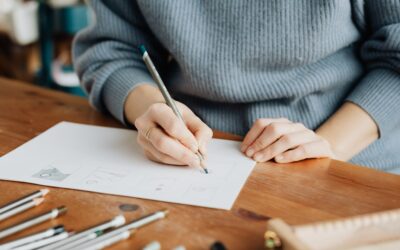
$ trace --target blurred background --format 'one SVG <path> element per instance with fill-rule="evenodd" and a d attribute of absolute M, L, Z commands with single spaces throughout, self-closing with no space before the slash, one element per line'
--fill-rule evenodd
<path fill-rule="evenodd" d="M 0 0 L 0 77 L 5 77 L 24 81 L 50 88 L 60 90 L 77 95 L 85 96 L 79 86 L 79 81 L 73 70 L 71 55 L 71 49 L 73 37 L 76 33 L 87 26 L 92 22 L 93 18 L 83 0 Z"/>

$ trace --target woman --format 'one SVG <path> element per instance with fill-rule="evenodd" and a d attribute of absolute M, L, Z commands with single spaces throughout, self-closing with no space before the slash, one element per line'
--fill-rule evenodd
<path fill-rule="evenodd" d="M 92 104 L 98 109 L 109 112 L 122 122 L 135 125 L 139 132 L 138 141 L 151 160 L 165 163 L 196 166 L 199 162 L 195 154 L 198 149 L 205 154 L 208 142 L 212 135 L 211 128 L 245 136 L 241 149 L 246 155 L 260 162 L 274 160 L 280 164 L 309 158 L 328 157 L 391 171 L 400 166 L 400 156 L 397 152 L 400 145 L 400 36 L 400 0 L 322 0 L 220 1 L 94 0 L 89 2 L 94 11 L 96 23 L 79 34 L 75 41 L 74 52 L 75 66 Z M 144 43 L 173 96 L 179 103 L 186 125 L 181 124 L 166 104 L 144 64 L 136 47 Z"/>

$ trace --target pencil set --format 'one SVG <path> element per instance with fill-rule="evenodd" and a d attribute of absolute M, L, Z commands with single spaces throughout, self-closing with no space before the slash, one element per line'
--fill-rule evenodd
<path fill-rule="evenodd" d="M 66 231 L 63 225 L 53 227 L 10 241 L 0 244 L 0 250 L 6 250 L 10 249 L 17 250 L 31 250 L 35 249 L 48 250 L 60 250 L 79 249 L 83 250 L 102 249 L 130 237 L 138 229 L 151 223 L 166 217 L 168 213 L 166 209 L 145 216 L 127 223 L 124 216 L 119 215 L 110 220 L 99 224 L 79 232 L 70 232 Z M 37 206 L 42 203 L 49 190 L 43 189 L 23 197 L 15 201 L 9 203 L 0 208 L 0 221 L 6 219 L 29 209 Z M 17 224 L 4 229 L 0 229 L 0 240 L 46 221 L 57 217 L 66 213 L 67 209 L 64 205 L 44 213 L 29 218 Z"/>

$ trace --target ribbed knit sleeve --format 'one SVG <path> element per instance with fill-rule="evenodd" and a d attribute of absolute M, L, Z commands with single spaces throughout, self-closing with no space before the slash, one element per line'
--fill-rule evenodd
<path fill-rule="evenodd" d="M 124 122 L 124 103 L 131 90 L 136 86 L 143 83 L 155 84 L 142 61 L 141 56 L 137 48 L 140 44 L 144 44 L 158 67 L 162 67 L 166 57 L 165 52 L 150 31 L 135 1 L 96 0 L 88 2 L 94 13 L 95 20 L 94 24 L 81 32 L 76 38 L 74 42 L 73 52 L 75 68 L 80 78 L 82 87 L 89 95 L 90 104 L 99 110 L 104 111 L 108 110 L 111 114 L 122 122 Z"/>
<path fill-rule="evenodd" d="M 367 29 L 369 32 L 369 36 L 363 45 L 361 51 L 361 56 L 367 67 L 368 71 L 348 97 L 347 100 L 352 102 L 363 108 L 375 121 L 379 128 L 380 137 L 389 135 L 394 128 L 400 128 L 400 116 L 399 112 L 400 108 L 400 0 L 366 0 L 364 4 Z"/>

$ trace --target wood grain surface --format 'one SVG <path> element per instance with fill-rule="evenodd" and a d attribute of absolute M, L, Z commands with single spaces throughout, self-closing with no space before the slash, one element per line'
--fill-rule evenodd
<path fill-rule="evenodd" d="M 362 214 L 396 208 L 400 208 L 400 176 L 390 174 L 341 162 L 322 159 L 282 165 L 271 163 L 258 164 L 244 186 L 232 209 L 228 211 L 204 208 L 133 198 L 57 188 L 52 188 L 44 203 L 38 207 L 0 223 L 0 230 L 23 219 L 61 205 L 66 205 L 69 209 L 67 214 L 55 220 L 47 222 L 9 238 L 7 240 L 59 224 L 64 224 L 67 229 L 78 231 L 122 213 L 130 220 L 164 208 L 171 210 L 168 218 L 141 229 L 130 239 L 117 244 L 111 249 L 140 249 L 150 241 L 157 240 L 162 244 L 163 249 L 171 249 L 176 246 L 183 245 L 188 249 L 207 249 L 216 241 L 220 241 L 229 249 L 263 249 L 263 236 L 268 218 L 279 217 L 291 224 L 299 224 Z M 115 127 L 122 127 L 118 122 L 106 115 L 99 113 L 89 106 L 86 99 L 41 88 L 28 84 L 0 78 L 0 156 L 5 154 L 31 139 L 60 121 L 67 121 Z M 36 185 L 5 181 L 0 181 L 0 205 L 43 187 Z M 121 204 L 132 204 L 140 206 L 136 211 L 125 212 L 120 209 Z M 216 132 L 215 137 L 230 139 L 241 139 L 239 137 Z"/>

